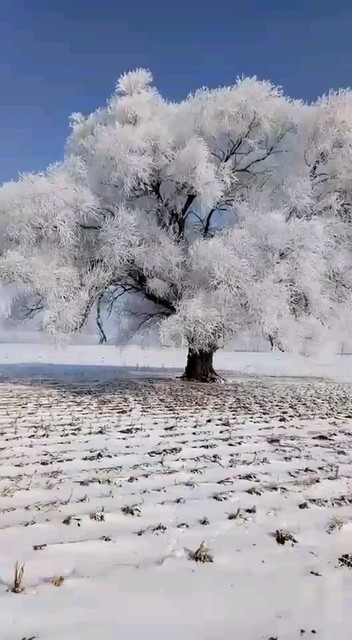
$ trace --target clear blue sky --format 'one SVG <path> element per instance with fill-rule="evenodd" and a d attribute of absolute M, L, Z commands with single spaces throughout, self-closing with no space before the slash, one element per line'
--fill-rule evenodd
<path fill-rule="evenodd" d="M 0 118 L 0 181 L 15 178 L 18 172 L 44 168 L 48 163 L 61 158 L 68 129 L 68 115 L 74 111 L 88 112 L 103 104 L 112 91 L 117 78 L 123 71 L 146 65 L 152 70 L 158 88 L 167 97 L 178 99 L 201 85 L 214 86 L 231 83 L 238 74 L 256 75 L 282 85 L 288 94 L 310 100 L 332 87 L 349 86 L 352 82 L 352 0 L 179 0 L 170 3 L 158 0 L 0 0 L 0 69 L 1 79 Z"/>

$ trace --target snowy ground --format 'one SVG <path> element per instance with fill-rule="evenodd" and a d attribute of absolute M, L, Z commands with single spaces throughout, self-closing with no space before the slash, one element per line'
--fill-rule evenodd
<path fill-rule="evenodd" d="M 175 370 L 182 365 L 183 354 L 168 352 L 154 353 L 131 349 L 121 353 L 111 348 L 77 347 L 58 353 L 39 345 L 0 345 L 0 640 L 109 640 L 142 638 L 157 640 L 291 640 L 306 638 L 350 640 L 352 623 L 352 499 L 352 407 L 351 400 L 352 358 L 344 357 L 317 364 L 266 354 L 218 354 L 218 369 L 234 369 L 230 383 L 218 386 L 186 385 L 175 378 Z M 23 583 L 12 593 L 15 562 L 24 565 Z M 204 540 L 209 554 L 194 554 Z"/>

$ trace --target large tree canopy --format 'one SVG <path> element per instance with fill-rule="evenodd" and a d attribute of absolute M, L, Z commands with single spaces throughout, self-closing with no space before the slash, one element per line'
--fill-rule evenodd
<path fill-rule="evenodd" d="M 254 78 L 239 79 L 233 86 L 214 90 L 202 89 L 178 104 L 165 101 L 154 87 L 149 71 L 139 70 L 122 76 L 108 104 L 87 117 L 74 113 L 64 161 L 39 174 L 23 175 L 18 182 L 5 183 L 0 190 L 1 259 L 0 272 L 2 284 L 18 288 L 13 306 L 25 305 L 28 313 L 43 312 L 43 327 L 52 334 L 70 333 L 81 329 L 94 309 L 100 324 L 102 304 L 118 311 L 128 332 L 145 329 L 156 323 L 165 344 L 186 342 L 190 347 L 187 377 L 213 379 L 211 354 L 239 332 L 262 334 L 281 349 L 309 352 L 350 326 L 352 298 L 351 241 L 351 205 L 352 99 L 350 90 L 331 94 L 310 105 L 288 99 L 278 88 Z"/>

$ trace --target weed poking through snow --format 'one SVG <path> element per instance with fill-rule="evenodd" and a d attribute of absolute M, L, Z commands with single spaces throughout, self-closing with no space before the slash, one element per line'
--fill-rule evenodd
<path fill-rule="evenodd" d="M 352 569 L 352 553 L 347 553 L 342 555 L 338 558 L 339 566 L 344 566 L 349 568 Z"/>
<path fill-rule="evenodd" d="M 51 581 L 52 585 L 56 587 L 61 587 L 64 582 L 65 579 L 64 576 L 55 576 Z"/>
<path fill-rule="evenodd" d="M 24 576 L 25 564 L 20 565 L 17 560 L 14 569 L 14 578 L 12 586 L 10 590 L 13 594 L 14 593 L 18 594 L 23 592 L 24 591 L 24 587 L 23 580 Z"/>
<path fill-rule="evenodd" d="M 89 517 L 91 518 L 89 519 L 99 522 L 104 522 L 105 520 L 105 516 L 103 512 L 92 512 Z"/>
<path fill-rule="evenodd" d="M 193 561 L 203 563 L 212 563 L 213 561 L 213 556 L 208 548 L 206 547 L 204 542 L 202 542 L 198 548 L 194 552 L 192 551 L 189 552 L 189 556 Z"/>
<path fill-rule="evenodd" d="M 131 506 L 127 506 L 129 505 L 122 507 L 121 510 L 124 515 L 129 515 L 133 516 L 138 517 L 141 515 L 141 511 L 137 505 Z"/>
<path fill-rule="evenodd" d="M 275 535 L 276 542 L 281 545 L 285 545 L 287 542 L 291 542 L 293 546 L 294 545 L 298 542 L 296 538 L 289 532 L 282 530 L 276 530 Z"/>

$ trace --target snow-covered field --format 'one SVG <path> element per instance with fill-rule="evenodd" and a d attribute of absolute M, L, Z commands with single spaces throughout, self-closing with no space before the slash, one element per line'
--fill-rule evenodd
<path fill-rule="evenodd" d="M 319 364 L 272 354 L 223 353 L 217 355 L 216 368 L 234 371 L 226 385 L 186 385 L 174 377 L 184 362 L 184 354 L 169 351 L 151 352 L 132 348 L 120 352 L 111 347 L 77 346 L 56 353 L 47 345 L 0 345 L 0 640 L 135 640 L 140 637 L 156 640 L 296 640 L 306 638 L 350 640 L 352 624 L 352 407 L 351 403 L 352 357 L 336 357 Z M 15 563 L 24 568 L 22 579 L 13 592 Z"/>

